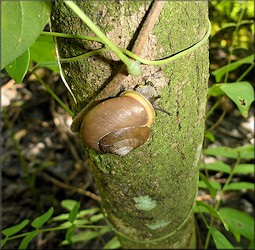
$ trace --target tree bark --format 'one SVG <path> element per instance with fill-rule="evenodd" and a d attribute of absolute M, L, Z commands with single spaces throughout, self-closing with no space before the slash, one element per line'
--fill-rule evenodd
<path fill-rule="evenodd" d="M 209 61 L 208 60 L 208 44 L 206 43 L 193 52 L 162 67 L 142 65 L 143 75 L 139 77 L 128 76 L 125 80 L 125 86 L 131 89 L 135 86 L 144 83 L 145 79 L 152 81 L 160 96 L 158 103 L 161 107 L 170 112 L 171 116 L 157 111 L 156 121 L 151 130 L 151 135 L 146 144 L 125 156 L 97 153 L 93 150 L 85 147 L 86 154 L 91 163 L 90 168 L 102 198 L 102 207 L 108 222 L 112 226 L 124 248 L 196 248 L 194 220 L 192 210 L 197 191 L 198 177 L 198 168 L 204 133 L 205 114 Z M 142 57 L 150 60 L 167 57 L 187 48 L 202 39 L 207 30 L 208 10 L 207 1 L 166 1 L 158 22 L 156 23 L 142 52 Z M 140 28 L 151 6 L 151 1 L 78 1 L 77 3 L 84 11 L 107 35 L 114 43 L 121 47 L 131 49 Z M 122 65 L 113 53 L 108 53 L 101 56 L 96 56 L 71 63 L 62 64 L 68 83 L 77 99 L 77 105 L 71 100 L 73 110 L 76 114 L 107 85 Z M 60 1 L 53 1 L 52 15 L 51 19 L 53 31 L 71 34 L 88 35 L 94 35 L 71 10 Z M 57 43 L 62 58 L 75 56 L 100 47 L 99 43 L 77 40 L 60 38 Z"/>

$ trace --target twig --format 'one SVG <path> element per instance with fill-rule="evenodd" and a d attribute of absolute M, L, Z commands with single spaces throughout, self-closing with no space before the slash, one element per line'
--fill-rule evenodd
<path fill-rule="evenodd" d="M 146 19 L 141 29 L 137 38 L 131 51 L 135 54 L 139 56 L 141 55 L 144 46 L 149 36 L 149 35 L 153 28 L 161 12 L 165 2 L 163 1 L 154 1 L 152 6 Z M 99 101 L 107 98 L 116 94 L 116 89 L 118 94 L 118 91 L 119 93 L 120 87 L 124 85 L 123 82 L 126 78 L 128 75 L 123 73 L 126 71 L 126 67 L 127 66 L 123 65 L 117 74 L 107 86 L 95 97 L 93 101 Z"/>
<path fill-rule="evenodd" d="M 45 178 L 49 181 L 58 186 L 67 190 L 69 190 L 83 195 L 91 198 L 96 201 L 101 202 L 101 197 L 89 191 L 85 190 L 81 188 L 76 188 L 78 187 L 71 186 L 58 180 L 51 176 L 45 173 L 44 174 Z"/>
<path fill-rule="evenodd" d="M 154 1 L 152 6 L 144 23 L 140 31 L 133 47 L 132 50 L 133 53 L 139 56 L 141 55 L 143 48 L 148 38 L 148 37 L 152 30 L 156 22 L 157 22 L 163 8 L 165 1 L 156 1 L 158 0 Z"/>

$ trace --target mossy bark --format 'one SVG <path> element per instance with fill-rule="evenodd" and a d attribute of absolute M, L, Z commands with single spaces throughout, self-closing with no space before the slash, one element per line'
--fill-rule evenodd
<path fill-rule="evenodd" d="M 208 74 L 208 44 L 206 43 L 195 51 L 171 63 L 159 67 L 142 65 L 143 75 L 137 78 L 129 76 L 125 81 L 125 85 L 132 89 L 135 85 L 144 83 L 145 79 L 152 81 L 160 96 L 158 103 L 161 107 L 172 113 L 171 117 L 158 111 L 156 121 L 152 129 L 150 138 L 145 145 L 122 157 L 110 154 L 99 154 L 90 149 L 85 148 L 86 153 L 91 162 L 91 169 L 102 199 L 102 206 L 108 222 L 113 226 L 124 248 L 195 248 L 195 235 L 193 215 L 191 211 L 197 193 L 198 175 L 198 164 L 202 147 L 204 129 Z M 159 20 L 156 24 L 143 50 L 142 57 L 149 59 L 163 58 L 176 53 L 192 45 L 202 39 L 207 30 L 208 9 L 207 1 L 166 1 Z M 85 12 L 107 35 L 110 39 L 120 47 L 131 48 L 144 17 L 150 6 L 151 1 L 79 1 L 78 4 Z M 111 52 L 104 55 L 62 65 L 69 84 L 78 101 L 78 106 L 72 102 L 72 107 L 75 113 L 81 110 L 112 78 L 121 64 Z M 53 1 L 52 23 L 53 31 L 72 34 L 89 35 L 94 35 L 61 1 Z M 57 39 L 61 57 L 71 57 L 99 47 L 96 43 L 77 40 Z"/>

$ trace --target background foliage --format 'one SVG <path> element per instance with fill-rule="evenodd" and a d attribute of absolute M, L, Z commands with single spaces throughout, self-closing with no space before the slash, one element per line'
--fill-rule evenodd
<path fill-rule="evenodd" d="M 100 199 L 90 174 L 86 168 L 86 160 L 79 148 L 79 142 L 69 129 L 72 114 L 68 107 L 67 93 L 59 77 L 59 72 L 55 57 L 55 50 L 51 37 L 41 33 L 50 15 L 50 6 L 44 2 L 25 3 L 20 1 L 18 5 L 10 1 L 12 12 L 6 8 L 7 2 L 2 2 L 2 22 L 1 69 L 5 68 L 1 74 L 3 84 L 2 88 L 3 148 L 2 160 L 3 168 L 3 226 L 1 243 L 4 249 L 15 248 L 25 249 L 46 248 L 119 248 L 119 243 L 103 220 L 103 215 L 100 209 Z M 210 1 L 210 18 L 212 25 L 210 44 L 211 77 L 209 82 L 208 107 L 203 155 L 200 166 L 199 194 L 194 209 L 200 234 L 199 243 L 201 248 L 229 249 L 234 248 L 254 249 L 254 195 L 253 177 L 254 143 L 251 124 L 254 119 L 250 106 L 254 100 L 254 52 L 253 48 L 254 24 L 254 1 Z M 33 27 L 29 19 L 32 14 L 35 21 Z M 11 27 L 12 34 L 9 33 L 7 27 Z"/>

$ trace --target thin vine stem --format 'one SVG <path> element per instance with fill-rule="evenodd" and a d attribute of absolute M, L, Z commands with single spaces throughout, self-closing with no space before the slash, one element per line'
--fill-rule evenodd
<path fill-rule="evenodd" d="M 191 46 L 179 52 L 164 59 L 156 60 L 150 60 L 144 59 L 140 57 L 125 49 L 121 49 L 125 54 L 129 56 L 143 64 L 152 65 L 157 65 L 157 66 L 169 63 L 180 58 L 181 57 L 189 53 L 190 53 L 198 48 L 209 38 L 211 31 L 211 25 L 209 19 L 208 21 L 208 28 L 207 32 L 203 38 L 198 42 Z"/>
<path fill-rule="evenodd" d="M 207 120 L 211 114 L 212 116 L 212 114 L 216 108 L 217 108 L 221 101 L 223 97 L 220 97 L 214 104 L 207 113 L 206 118 Z"/>
<path fill-rule="evenodd" d="M 128 56 L 143 64 L 158 66 L 169 63 L 180 58 L 185 55 L 189 53 L 190 53 L 198 48 L 209 38 L 211 31 L 211 25 L 209 19 L 208 21 L 208 28 L 207 32 L 203 38 L 198 42 L 191 46 L 183 50 L 164 59 L 154 60 L 149 60 L 142 58 L 128 50 L 123 48 L 118 47 L 119 50 Z M 97 50 L 88 52 L 78 56 L 67 58 L 63 58 L 62 57 L 61 62 L 71 62 L 89 57 L 90 56 L 96 55 L 102 53 L 108 52 L 111 50 L 107 48 L 103 48 Z M 47 32 L 47 35 L 49 35 L 68 38 L 77 38 L 88 40 L 92 40 L 93 37 L 70 35 L 70 37 L 68 37 L 68 34 L 52 32 Z M 102 42 L 100 39 L 93 39 L 94 40 L 92 41 Z M 61 36 L 61 34 L 63 35 L 65 36 Z"/>
<path fill-rule="evenodd" d="M 39 234 L 40 233 L 45 232 L 51 232 L 56 231 L 65 230 L 69 228 L 68 226 L 56 226 L 58 227 L 46 228 L 42 229 L 38 229 Z M 77 224 L 76 226 L 77 228 L 86 229 L 97 229 L 106 228 L 109 226 L 99 225 L 81 225 Z M 22 238 L 28 235 L 31 231 L 29 232 L 7 237 L 9 238 L 7 240 L 7 241 L 17 239 Z"/>
<path fill-rule="evenodd" d="M 84 23 L 100 38 L 102 42 L 114 52 L 127 67 L 128 72 L 132 75 L 136 76 L 140 76 L 142 72 L 138 63 L 131 60 L 124 54 L 123 54 L 121 50 L 110 41 L 105 35 L 90 19 L 73 1 L 64 1 L 66 5 L 72 9 L 75 14 L 77 14 Z"/>
<path fill-rule="evenodd" d="M 234 48 L 234 44 L 237 38 L 237 34 L 243 18 L 244 13 L 246 9 L 246 7 L 242 7 L 244 8 L 241 8 L 241 13 L 238 19 L 235 30 L 233 33 L 233 38 L 232 43 L 229 49 L 229 54 L 227 66 L 228 65 L 231 63 L 231 59 L 233 54 Z M 226 83 L 228 79 L 229 71 L 228 69 L 225 75 L 224 83 Z M 247 4 L 246 2 L 245 5 Z"/>
<path fill-rule="evenodd" d="M 224 107 L 224 109 L 222 113 L 216 122 L 207 130 L 205 131 L 208 132 L 213 131 L 222 121 L 224 118 L 227 112 L 226 107 Z"/>
<path fill-rule="evenodd" d="M 67 82 L 65 78 L 64 74 L 60 61 L 60 57 L 59 53 L 58 46 L 57 42 L 56 37 L 53 37 L 53 42 L 55 50 L 57 62 L 59 69 L 59 73 L 62 80 L 65 86 L 71 95 L 75 103 L 76 104 L 77 104 L 77 100 L 75 96 Z M 50 30 L 52 33 L 52 27 L 51 20 L 49 17 L 49 24 Z"/>
<path fill-rule="evenodd" d="M 237 82 L 243 81 L 241 80 L 253 69 L 254 65 L 254 63 L 250 65 L 245 71 L 236 81 Z"/>
<path fill-rule="evenodd" d="M 84 40 L 95 41 L 101 43 L 102 43 L 101 39 L 95 36 L 87 36 L 77 35 L 69 34 L 54 32 L 48 32 L 44 31 L 40 34 L 48 36 L 62 37 L 62 38 L 79 39 Z"/>
<path fill-rule="evenodd" d="M 37 79 L 45 88 L 51 95 L 59 104 L 70 116 L 73 116 L 73 113 L 62 101 L 54 92 L 49 86 L 49 85 L 42 80 L 35 72 L 32 72 L 30 73 L 34 74 Z"/>
<path fill-rule="evenodd" d="M 100 48 L 102 49 L 95 50 L 82 54 L 78 56 L 67 58 L 62 58 L 61 57 L 60 62 L 72 62 L 83 59 L 87 58 L 91 56 L 97 55 L 110 51 L 108 48 Z"/>
<path fill-rule="evenodd" d="M 32 184 L 30 176 L 31 178 L 31 176 L 29 172 L 29 167 L 27 162 L 24 156 L 21 151 L 19 143 L 14 134 L 14 130 L 13 125 L 10 120 L 7 114 L 7 112 L 5 108 L 3 108 L 2 112 L 5 124 L 7 125 L 8 130 L 10 134 L 10 137 L 14 146 L 15 149 L 20 162 L 22 171 L 25 176 L 27 183 L 30 189 L 32 194 L 34 194 L 34 187 Z"/>

